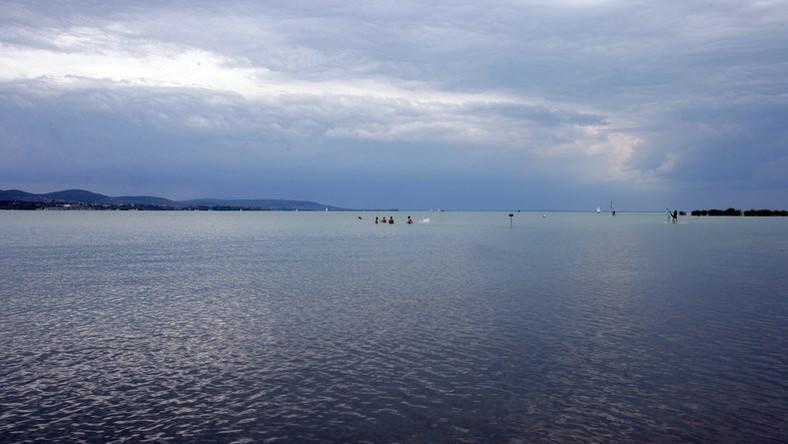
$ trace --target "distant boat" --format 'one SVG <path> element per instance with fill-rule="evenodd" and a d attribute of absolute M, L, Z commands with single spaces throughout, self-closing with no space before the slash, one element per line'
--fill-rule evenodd
<path fill-rule="evenodd" d="M 601 212 L 601 208 L 598 206 L 597 205 L 596 212 L 598 214 L 602 213 Z"/>
<path fill-rule="evenodd" d="M 610 204 L 610 212 L 612 216 L 615 216 L 616 214 L 616 212 L 613 205 L 613 201 L 611 199 Z"/>

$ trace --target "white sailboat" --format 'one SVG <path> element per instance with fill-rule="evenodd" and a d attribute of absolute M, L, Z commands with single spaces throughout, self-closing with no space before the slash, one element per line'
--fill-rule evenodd
<path fill-rule="evenodd" d="M 598 214 L 602 213 L 601 212 L 601 208 L 598 206 L 597 205 L 596 212 Z"/>

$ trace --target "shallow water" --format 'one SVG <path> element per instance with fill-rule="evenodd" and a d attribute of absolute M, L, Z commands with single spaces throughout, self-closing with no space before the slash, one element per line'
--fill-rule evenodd
<path fill-rule="evenodd" d="M 411 213 L 417 221 L 429 216 L 430 224 L 399 224 L 375 226 L 373 213 L 178 212 L 3 212 L 0 220 L 0 441 L 159 441 L 171 438 L 184 441 L 397 442 L 786 441 L 788 430 L 788 218 L 684 218 L 679 225 L 666 224 L 662 214 L 536 214 L 516 213 L 511 230 L 505 213 Z"/>

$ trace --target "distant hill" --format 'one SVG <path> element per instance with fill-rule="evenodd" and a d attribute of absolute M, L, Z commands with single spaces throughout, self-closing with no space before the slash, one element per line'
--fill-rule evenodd
<path fill-rule="evenodd" d="M 84 190 L 73 189 L 69 190 L 66 190 L 42 194 L 40 196 L 47 200 L 66 202 L 93 204 L 107 204 L 112 203 L 112 198 L 104 195 Z"/>
<path fill-rule="evenodd" d="M 11 201 L 19 201 L 34 202 L 47 200 L 43 196 L 18 190 L 0 190 L 0 200 Z"/>
<path fill-rule="evenodd" d="M 19 190 L 0 190 L 0 202 L 20 202 L 37 203 L 42 205 L 77 204 L 94 207 L 111 206 L 132 206 L 155 207 L 162 209 L 246 209 L 269 210 L 323 210 L 327 208 L 331 210 L 342 210 L 342 208 L 310 201 L 274 199 L 201 199 L 178 201 L 152 196 L 109 196 L 85 190 L 74 189 L 40 194 L 29 193 Z"/>
<path fill-rule="evenodd" d="M 120 203 L 140 205 L 169 206 L 177 206 L 180 204 L 178 202 L 174 201 L 164 198 L 152 196 L 121 196 L 117 197 L 111 197 L 112 201 Z"/>

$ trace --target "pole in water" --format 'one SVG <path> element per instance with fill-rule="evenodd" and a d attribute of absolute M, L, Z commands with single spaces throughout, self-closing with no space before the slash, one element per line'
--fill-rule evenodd
<path fill-rule="evenodd" d="M 513 218 L 514 214 L 513 213 L 509 213 L 508 216 L 510 219 L 510 228 L 512 228 Z"/>

